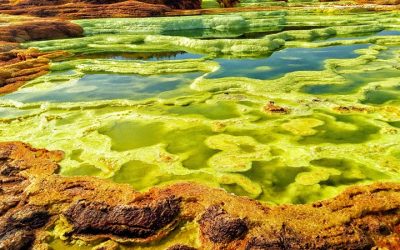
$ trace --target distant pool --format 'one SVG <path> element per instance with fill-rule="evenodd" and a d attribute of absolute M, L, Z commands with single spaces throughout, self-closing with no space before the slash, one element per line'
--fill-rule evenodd
<path fill-rule="evenodd" d="M 254 59 L 215 59 L 221 66 L 220 70 L 210 74 L 207 78 L 236 77 L 246 77 L 258 79 L 268 79 L 278 77 L 290 72 L 320 70 L 324 67 L 324 61 L 331 58 L 342 59 L 354 58 L 358 56 L 355 50 L 367 48 L 370 44 L 356 44 L 358 45 L 340 46 L 334 46 L 319 48 L 288 48 L 274 53 L 269 57 Z"/>

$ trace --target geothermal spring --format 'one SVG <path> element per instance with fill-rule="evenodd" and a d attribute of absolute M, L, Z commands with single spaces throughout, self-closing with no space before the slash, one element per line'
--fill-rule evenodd
<path fill-rule="evenodd" d="M 204 1 L 202 13 L 191 10 L 174 10 L 165 15 L 153 17 L 100 15 L 62 19 L 62 15 L 51 16 L 82 30 L 80 35 L 18 39 L 15 32 L 3 42 L 1 55 L 6 58 L 0 66 L 0 82 L 3 88 L 18 81 L 16 89 L 3 91 L 0 101 L 0 249 L 168 249 L 172 250 L 217 249 L 400 249 L 400 10 L 392 7 L 373 10 L 364 6 L 308 3 L 302 6 L 283 2 L 244 1 L 234 8 L 222 9 L 212 1 Z M 12 13 L 6 7 L 0 17 L 0 31 L 48 19 L 41 13 Z M 37 64 L 44 70 L 27 78 L 18 79 Z M 28 7 L 7 3 L 17 11 Z"/>

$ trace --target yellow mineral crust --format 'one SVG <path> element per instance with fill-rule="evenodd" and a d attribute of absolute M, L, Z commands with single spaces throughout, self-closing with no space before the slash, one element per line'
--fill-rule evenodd
<path fill-rule="evenodd" d="M 16 92 L 0 97 L 0 136 L 3 141 L 21 140 L 37 147 L 64 151 L 65 157 L 60 163 L 60 176 L 87 176 L 130 184 L 135 190 L 143 192 L 181 182 L 195 182 L 274 204 L 309 203 L 336 196 L 349 186 L 369 184 L 379 181 L 399 182 L 400 150 L 399 144 L 400 114 L 398 93 L 400 40 L 396 32 L 400 26 L 398 12 L 322 14 L 314 11 L 292 11 L 252 12 L 189 17 L 92 19 L 73 21 L 84 29 L 85 37 L 28 42 L 21 45 L 29 54 L 68 52 L 70 56 L 50 62 L 49 73 L 31 81 Z M 21 58 L 29 59 L 29 55 L 22 54 Z"/>
<path fill-rule="evenodd" d="M 222 68 L 214 60 L 200 59 L 170 60 L 161 62 L 134 60 L 127 61 L 76 59 L 51 64 L 53 72 L 35 80 L 17 93 L 4 96 L 1 101 L 3 115 L 0 134 L 4 140 L 23 140 L 35 146 L 63 150 L 67 156 L 61 163 L 61 174 L 69 176 L 88 175 L 130 184 L 141 191 L 157 185 L 161 186 L 179 181 L 194 181 L 214 187 L 222 187 L 230 192 L 275 203 L 307 203 L 334 196 L 349 185 L 370 183 L 379 180 L 398 181 L 398 167 L 400 163 L 398 140 L 399 133 L 396 121 L 400 119 L 400 112 L 395 99 L 380 105 L 362 101 L 370 94 L 380 88 L 394 88 L 398 83 L 397 68 L 398 58 L 396 52 L 382 59 L 384 54 L 393 49 L 390 44 L 396 40 L 391 37 L 375 39 L 380 45 L 370 45 L 357 52 L 355 59 L 330 59 L 325 61 L 323 71 L 295 71 L 273 80 L 261 80 L 244 77 L 207 78 L 208 74 Z M 136 100 L 118 99 L 89 101 L 73 101 L 82 95 L 98 88 L 97 83 L 79 87 L 80 80 L 92 75 L 114 72 L 130 72 L 140 76 L 149 76 L 167 71 L 172 74 L 182 72 L 195 74 L 187 85 L 163 94 Z M 331 85 L 338 88 L 350 84 L 366 73 L 373 74 L 373 78 L 358 89 L 344 94 L 316 95 L 303 90 L 308 86 Z M 72 101 L 45 102 L 51 95 L 60 95 Z M 45 98 L 35 102 L 29 99 L 42 92 Z M 152 81 L 163 83 L 162 75 L 158 75 Z M 58 89 L 63 81 L 68 88 L 62 91 Z M 104 93 L 105 98 L 113 91 Z"/>

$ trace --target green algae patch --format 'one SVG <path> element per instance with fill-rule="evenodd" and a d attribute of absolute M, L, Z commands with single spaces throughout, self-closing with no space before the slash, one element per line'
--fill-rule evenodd
<path fill-rule="evenodd" d="M 334 196 L 350 185 L 371 183 L 378 181 L 399 181 L 400 149 L 398 145 L 400 113 L 398 93 L 400 38 L 393 32 L 399 29 L 399 13 L 346 13 L 341 15 L 301 11 L 271 11 L 188 17 L 168 17 L 164 18 L 76 20 L 85 30 L 87 36 L 80 38 L 24 43 L 24 47 L 36 47 L 44 51 L 65 50 L 71 53 L 71 57 L 51 64 L 51 73 L 34 80 L 17 92 L 0 97 L 0 135 L 3 140 L 23 140 L 37 147 L 63 150 L 67 154 L 61 165 L 60 174 L 70 176 L 95 176 L 119 183 L 128 183 L 138 191 L 184 181 L 190 181 L 221 188 L 233 193 L 272 203 L 306 203 Z M 170 59 L 160 55 L 174 55 Z"/>

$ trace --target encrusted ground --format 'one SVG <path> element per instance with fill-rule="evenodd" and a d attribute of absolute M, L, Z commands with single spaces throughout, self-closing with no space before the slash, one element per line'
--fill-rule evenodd
<path fill-rule="evenodd" d="M 43 52 L 67 51 L 72 57 L 51 64 L 51 72 L 32 81 L 19 91 L 0 97 L 2 117 L 0 121 L 0 134 L 3 141 L 23 140 L 37 147 L 64 150 L 66 157 L 61 163 L 60 174 L 71 176 L 88 175 L 130 184 L 136 189 L 142 191 L 152 187 L 178 181 L 195 181 L 214 187 L 221 187 L 233 193 L 275 203 L 308 203 L 335 196 L 348 186 L 371 183 L 375 181 L 398 181 L 400 115 L 398 104 L 397 85 L 399 81 L 399 50 L 400 40 L 396 33 L 400 18 L 399 12 L 333 14 L 324 20 L 325 13 L 274 11 L 188 17 L 76 20 L 85 30 L 85 37 L 23 43 L 24 48 L 34 47 Z M 198 30 L 196 37 L 170 36 L 174 28 Z M 243 38 L 246 32 L 254 33 L 265 31 L 255 38 Z M 168 59 L 169 54 L 176 54 L 177 58 Z M 147 54 L 149 60 L 140 59 Z"/>
<path fill-rule="evenodd" d="M 268 206 L 250 199 L 231 195 L 220 189 L 215 189 L 193 183 L 182 183 L 154 189 L 144 193 L 135 192 L 129 186 L 87 177 L 68 178 L 56 174 L 58 167 L 57 162 L 63 158 L 62 151 L 50 151 L 32 148 L 28 145 L 18 142 L 6 142 L 0 144 L 0 249 L 46 249 L 54 242 L 60 239 L 83 246 L 97 246 L 101 249 L 115 249 L 119 243 L 127 247 L 161 246 L 172 249 L 368 249 L 374 247 L 386 247 L 386 249 L 400 249 L 400 185 L 393 183 L 378 183 L 367 186 L 357 186 L 350 188 L 335 198 L 307 205 L 292 205 Z M 180 234 L 185 235 L 184 228 L 192 224 L 195 233 L 181 242 L 167 241 L 161 239 L 173 238 Z"/>

